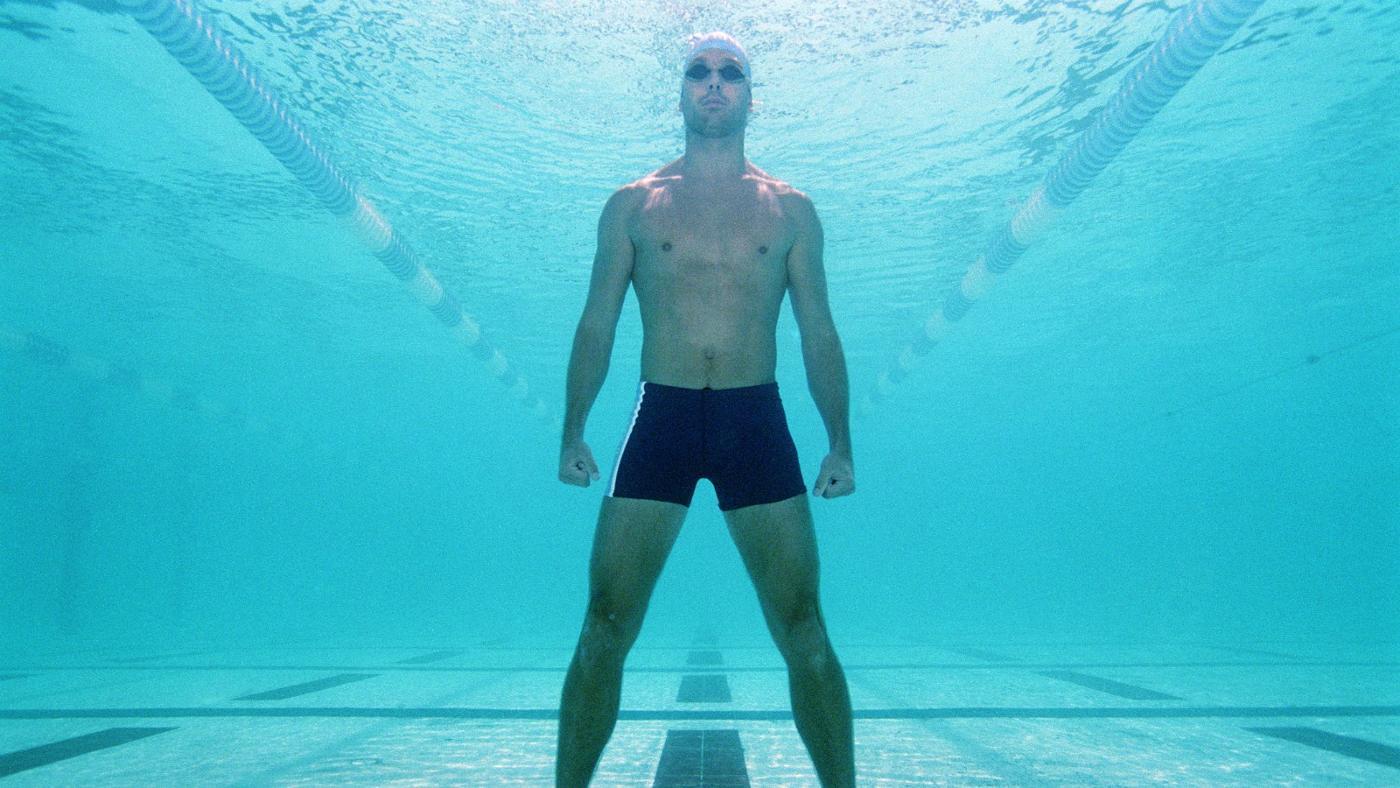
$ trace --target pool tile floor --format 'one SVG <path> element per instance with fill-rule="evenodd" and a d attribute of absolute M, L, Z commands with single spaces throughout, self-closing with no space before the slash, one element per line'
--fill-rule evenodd
<path fill-rule="evenodd" d="M 858 776 L 861 785 L 1400 785 L 1400 645 L 1298 642 L 1185 644 L 909 643 L 857 632 L 847 645 L 835 643 L 845 670 L 854 709 Z M 364 784 L 552 785 L 559 695 L 573 644 L 492 639 L 479 643 L 390 644 L 306 643 L 238 648 L 183 646 L 96 649 L 0 659 L 0 780 L 18 785 L 287 785 Z M 792 720 L 785 667 L 772 643 L 703 638 L 670 643 L 644 639 L 628 658 L 619 721 L 593 781 L 599 786 L 813 786 L 816 775 Z"/>

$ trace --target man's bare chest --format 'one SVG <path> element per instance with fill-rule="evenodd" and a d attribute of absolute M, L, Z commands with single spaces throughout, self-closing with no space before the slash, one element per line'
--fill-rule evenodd
<path fill-rule="evenodd" d="M 689 268 L 709 267 L 737 274 L 746 272 L 758 273 L 764 270 L 780 270 L 791 242 L 790 233 L 784 216 L 771 203 L 760 200 L 734 200 L 717 204 L 677 199 L 657 201 L 637 214 L 632 233 L 640 261 L 661 268 L 684 265 Z"/>

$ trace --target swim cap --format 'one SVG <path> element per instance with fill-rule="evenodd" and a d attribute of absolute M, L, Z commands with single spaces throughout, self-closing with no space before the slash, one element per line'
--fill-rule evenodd
<path fill-rule="evenodd" d="M 739 63 L 746 77 L 752 81 L 751 66 L 746 52 L 736 39 L 727 33 L 716 31 L 708 33 L 692 35 L 690 39 L 690 49 L 685 59 L 687 63 L 702 51 L 713 49 L 719 49 L 733 56 Z"/>

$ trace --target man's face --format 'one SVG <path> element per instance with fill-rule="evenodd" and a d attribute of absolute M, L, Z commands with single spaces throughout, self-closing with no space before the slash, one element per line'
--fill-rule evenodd
<path fill-rule="evenodd" d="M 722 50 L 703 50 L 687 61 L 682 82 L 680 108 L 688 129 L 703 137 L 724 137 L 739 132 L 745 127 L 752 100 L 750 83 L 736 58 Z"/>

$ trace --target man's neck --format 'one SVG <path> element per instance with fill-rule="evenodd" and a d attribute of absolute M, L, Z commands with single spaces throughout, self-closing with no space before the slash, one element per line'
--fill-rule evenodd
<path fill-rule="evenodd" d="M 687 131 L 686 147 L 681 166 L 682 173 L 685 177 L 708 181 L 734 180 L 740 177 L 748 170 L 744 152 L 744 141 L 742 132 L 734 136 L 716 139 L 699 136 Z"/>

